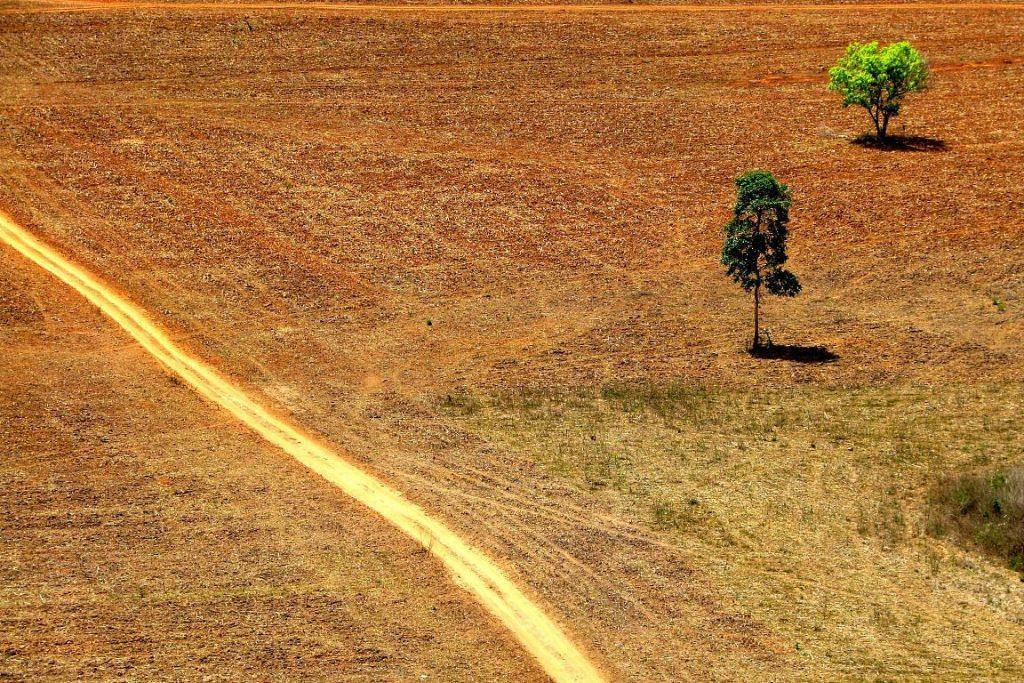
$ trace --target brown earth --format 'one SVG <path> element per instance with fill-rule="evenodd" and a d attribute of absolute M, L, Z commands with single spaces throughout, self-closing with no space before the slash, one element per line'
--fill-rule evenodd
<path fill-rule="evenodd" d="M 169 379 L 151 358 L 66 288 L 13 259 L 0 260 L 0 310 L 3 314 L 0 367 L 0 419 L 3 441 L 0 464 L 0 568 L 0 680 L 284 680 L 305 679 L 382 680 L 545 680 L 519 647 L 412 542 L 357 504 L 325 487 L 320 479 L 208 407 L 186 387 Z"/>
<path fill-rule="evenodd" d="M 804 12 L 334 12 L 319 10 L 135 10 L 38 13 L 9 4 L 0 21 L 2 102 L 0 206 L 159 316 L 184 344 L 263 395 L 451 524 L 533 591 L 615 677 L 628 680 L 850 678 L 1019 677 L 1024 669 L 1021 588 L 1001 569 L 955 554 L 938 583 L 912 580 L 927 563 L 923 540 L 869 539 L 838 571 L 813 556 L 859 523 L 836 514 L 810 543 L 789 521 L 763 527 L 739 545 L 702 546 L 705 529 L 677 532 L 648 524 L 643 486 L 700 474 L 655 457 L 621 486 L 596 493 L 544 460 L 552 448 L 582 449 L 553 432 L 525 427 L 514 408 L 477 420 L 444 410 L 446 397 L 602 388 L 610 381 L 677 382 L 737 392 L 843 392 L 879 387 L 913 397 L 912 387 L 1007 386 L 1022 372 L 1022 208 L 1024 11 L 926 8 Z M 317 509 L 352 506 L 230 426 L 185 391 L 156 416 L 137 410 L 167 387 L 140 353 L 123 346 L 90 344 L 81 358 L 58 351 L 52 335 L 9 357 L 12 389 L 54 365 L 82 397 L 105 397 L 92 413 L 139 449 L 156 449 L 169 422 L 196 444 L 178 461 L 133 460 L 140 473 L 184 469 L 214 502 L 230 493 L 245 510 L 281 499 L 259 490 L 291 475 L 307 484 L 279 489 Z M 749 303 L 723 276 L 716 257 L 736 175 L 750 167 L 767 167 L 794 187 L 792 263 L 806 294 L 767 306 L 768 325 L 778 343 L 828 347 L 839 359 L 827 365 L 756 360 L 740 351 L 748 336 Z M 936 67 L 934 88 L 911 101 L 896 130 L 914 144 L 891 152 L 850 144 L 868 122 L 863 113 L 841 110 L 824 86 L 826 68 L 851 39 L 912 40 Z M 522 658 L 486 618 L 453 594 L 451 612 L 475 625 L 445 631 L 458 639 L 444 657 L 408 634 L 432 633 L 431 592 L 454 591 L 439 578 L 407 598 L 406 632 L 388 628 L 393 613 L 371 604 L 378 649 L 457 679 L 462 661 L 484 661 L 516 681 Z M 408 543 L 353 509 L 367 535 L 345 541 L 353 554 L 380 552 L 396 586 L 410 590 L 432 563 L 407 557 Z M 50 423 L 16 429 L 16 457 L 52 477 L 89 476 L 39 455 L 80 449 L 87 436 Z M 777 455 L 792 470 L 765 472 L 744 461 L 721 476 L 765 475 L 710 499 L 723 519 L 755 489 L 770 521 L 772 497 L 786 493 L 806 455 Z M 18 328 L 21 312 L 56 301 L 57 316 L 114 338 L 43 279 L 33 279 L 2 309 L 5 335 Z M 935 461 L 901 464 L 907 517 L 917 515 L 932 473 L 980 464 L 936 446 Z M 291 506 L 274 521 L 297 565 L 318 564 L 323 546 L 291 548 L 291 537 L 326 523 L 322 514 L 286 522 Z M 262 456 L 239 493 L 220 462 L 235 440 Z M 68 393 L 35 389 L 3 403 L 31 424 Z M 132 625 L 133 631 L 184 658 L 200 656 L 159 625 L 181 611 Z M 320 629 L 326 604 L 308 599 L 291 621 L 267 617 L 268 630 Z M 94 644 L 89 625 L 74 625 L 64 638 L 78 655 L 109 663 L 122 655 Z M 180 538 L 257 520 L 223 515 L 211 502 L 207 520 L 172 524 Z M 27 570 L 21 581 L 53 582 L 76 571 L 67 554 Z M 657 451 L 668 435 L 639 418 L 614 428 Z M 898 467 L 872 460 L 876 442 L 865 442 L 856 472 L 881 483 Z M 176 573 L 185 559 L 137 540 L 135 552 Z M 114 622 L 126 613 L 77 594 L 69 604 Z M 793 547 L 787 563 L 744 565 L 772 543 Z M 238 624 L 210 639 L 222 653 L 253 630 Z M 74 552 L 102 556 L 114 539 L 70 540 Z M 327 605 L 351 595 L 352 586 L 332 584 L 316 593 Z M 7 502 L 20 520 L 41 504 L 30 494 Z M 232 565 L 238 545 L 211 542 L 209 556 Z M 5 620 L 25 619 L 37 605 L 5 602 Z M 51 542 L 53 531 L 4 547 L 5 554 Z M 837 486 L 834 495 L 880 496 L 882 487 Z M 105 501 L 139 488 L 103 478 Z M 406 670 L 391 660 L 367 675 L 402 679 Z M 1013 438 L 1000 432 L 999 459 L 1011 458 Z M 4 635 L 7 651 L 43 650 Z M 22 653 L 2 666 L 44 666 Z M 216 619 L 236 618 L 233 605 L 218 603 Z M 277 671 L 245 657 L 256 677 Z M 998 392 L 986 406 L 1017 405 Z M 832 611 L 855 616 L 838 628 Z"/>

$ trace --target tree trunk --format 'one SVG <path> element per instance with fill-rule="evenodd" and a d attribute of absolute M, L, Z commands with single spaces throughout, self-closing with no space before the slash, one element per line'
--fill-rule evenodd
<path fill-rule="evenodd" d="M 754 289 L 754 332 L 752 349 L 756 351 L 760 348 L 759 320 L 760 280 L 759 277 Z"/>
<path fill-rule="evenodd" d="M 881 124 L 878 130 L 879 138 L 883 140 L 887 138 L 887 129 L 890 118 L 888 114 L 883 114 Z"/>

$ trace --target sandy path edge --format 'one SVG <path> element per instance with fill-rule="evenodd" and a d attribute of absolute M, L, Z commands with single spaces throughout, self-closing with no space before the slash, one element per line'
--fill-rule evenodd
<path fill-rule="evenodd" d="M 180 348 L 139 308 L 88 272 L 30 234 L 4 213 L 0 211 L 0 240 L 81 294 L 127 332 L 160 363 L 203 396 L 231 413 L 246 426 L 375 512 L 426 548 L 448 568 L 456 582 L 467 590 L 492 614 L 499 619 L 553 680 L 560 683 L 604 682 L 604 677 L 560 627 L 533 602 L 485 555 L 465 543 L 454 532 L 396 491 L 345 459 L 339 452 L 304 434 L 298 426 L 272 413 L 211 367 Z"/>

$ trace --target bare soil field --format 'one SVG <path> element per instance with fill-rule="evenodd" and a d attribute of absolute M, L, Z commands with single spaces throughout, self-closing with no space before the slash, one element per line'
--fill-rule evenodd
<path fill-rule="evenodd" d="M 928 492 L 944 476 L 1019 463 L 1024 356 L 1024 198 L 1019 181 L 1024 155 L 1024 10 L 937 6 L 776 11 L 445 11 L 75 6 L 6 3 L 0 18 L 0 208 L 152 312 L 180 342 L 431 511 L 494 559 L 560 621 L 613 680 L 1014 680 L 1024 676 L 1024 585 L 1014 571 L 926 530 Z M 540 676 L 510 638 L 414 545 L 171 381 L 96 314 L 6 250 L 0 251 L 4 454 L 4 593 L 1 673 L 10 677 L 313 678 L 527 680 Z M 794 188 L 791 263 L 806 287 L 801 298 L 767 303 L 767 324 L 779 344 L 828 347 L 832 363 L 755 359 L 745 353 L 751 302 L 727 281 L 717 260 L 737 174 L 766 167 Z M 852 144 L 869 122 L 825 92 L 826 70 L 850 40 L 911 40 L 932 62 L 934 87 L 911 101 L 895 132 L 914 142 L 902 151 Z M 96 522 L 59 518 L 70 501 Z M 182 635 L 202 623 L 201 641 Z"/>
<path fill-rule="evenodd" d="M 321 481 L 204 404 L 189 389 L 170 380 L 153 361 L 86 304 L 49 279 L 6 257 L 0 264 L 3 357 L 0 365 L 2 444 L 0 467 L 2 526 L 0 600 L 3 680 L 250 680 L 339 679 L 356 681 L 401 680 L 546 680 L 513 641 L 412 542 L 354 502 L 324 486 Z"/>

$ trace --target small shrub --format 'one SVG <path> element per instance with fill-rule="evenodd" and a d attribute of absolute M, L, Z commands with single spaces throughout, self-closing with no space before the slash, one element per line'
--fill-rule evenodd
<path fill-rule="evenodd" d="M 950 533 L 959 540 L 1005 560 L 1011 568 L 1024 573 L 1024 465 L 985 475 L 968 475 L 945 480 L 937 488 L 933 496 L 933 517 L 928 525 L 929 530 L 938 535 Z"/>

